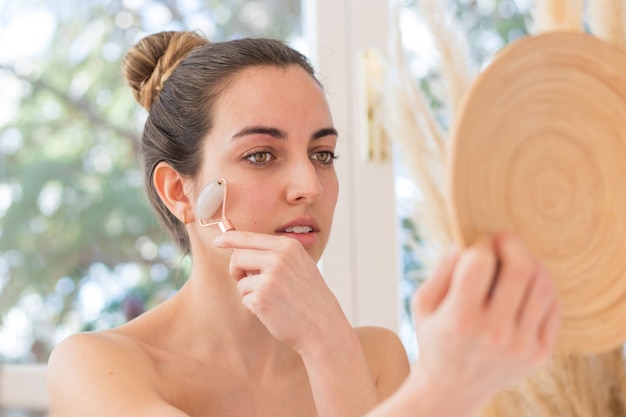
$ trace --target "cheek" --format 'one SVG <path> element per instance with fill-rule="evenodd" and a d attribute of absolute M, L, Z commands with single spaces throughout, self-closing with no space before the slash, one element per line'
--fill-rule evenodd
<path fill-rule="evenodd" d="M 273 191 L 266 185 L 259 184 L 256 186 L 239 186 L 229 199 L 229 215 L 236 227 L 244 230 L 254 231 L 254 225 L 261 223 L 262 219 L 268 218 L 268 214 L 276 211 L 273 205 L 275 200 L 275 190 Z"/>
<path fill-rule="evenodd" d="M 332 211 L 334 211 L 338 198 L 339 188 L 339 184 L 336 175 L 334 175 L 330 178 L 322 185 L 323 189 L 323 196 Z"/>

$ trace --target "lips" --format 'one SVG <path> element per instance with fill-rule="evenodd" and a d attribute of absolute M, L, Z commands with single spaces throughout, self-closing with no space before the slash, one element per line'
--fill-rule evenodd
<path fill-rule="evenodd" d="M 303 218 L 292 220 L 291 222 L 280 227 L 276 231 L 276 233 L 282 235 L 298 240 L 306 249 L 315 245 L 318 239 L 319 227 L 313 218 Z"/>
<path fill-rule="evenodd" d="M 318 232 L 319 228 L 316 222 L 313 218 L 305 217 L 301 217 L 290 222 L 276 229 L 276 233 L 287 233 L 302 234 L 314 232 Z"/>

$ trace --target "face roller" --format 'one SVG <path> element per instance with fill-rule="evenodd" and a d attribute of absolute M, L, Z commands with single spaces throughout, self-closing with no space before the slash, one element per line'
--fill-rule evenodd
<path fill-rule="evenodd" d="M 201 226 L 205 227 L 217 224 L 222 232 L 235 229 L 233 224 L 226 216 L 227 181 L 223 178 L 213 180 L 206 185 L 202 191 L 197 201 L 196 214 L 198 221 Z M 218 220 L 211 219 L 219 209 L 221 205 L 221 218 Z"/>

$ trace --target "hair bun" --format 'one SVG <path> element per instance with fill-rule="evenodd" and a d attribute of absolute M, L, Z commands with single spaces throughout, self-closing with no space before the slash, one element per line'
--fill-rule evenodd
<path fill-rule="evenodd" d="M 122 67 L 124 75 L 133 92 L 136 99 L 148 112 L 167 79 L 182 60 L 190 51 L 196 47 L 209 42 L 207 39 L 195 32 L 186 31 L 182 32 L 174 31 L 165 31 L 150 35 L 140 40 L 133 48 L 128 51 L 123 60 Z"/>

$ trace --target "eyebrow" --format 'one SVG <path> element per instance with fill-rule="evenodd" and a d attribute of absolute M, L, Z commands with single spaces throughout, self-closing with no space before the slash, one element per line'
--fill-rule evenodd
<path fill-rule="evenodd" d="M 231 139 L 233 140 L 249 135 L 260 134 L 270 136 L 279 139 L 283 140 L 287 138 L 287 133 L 281 129 L 263 126 L 249 126 L 251 127 L 246 127 L 234 134 Z M 338 133 L 336 129 L 332 127 L 326 127 L 328 128 L 323 128 L 315 132 L 311 137 L 312 141 L 327 136 L 333 136 L 338 137 Z"/>
<path fill-rule="evenodd" d="M 327 127 L 329 128 L 324 128 L 319 130 L 312 135 L 312 139 L 315 140 L 315 139 L 319 139 L 326 136 L 333 136 L 338 137 L 338 133 L 336 129 L 331 127 Z"/>

